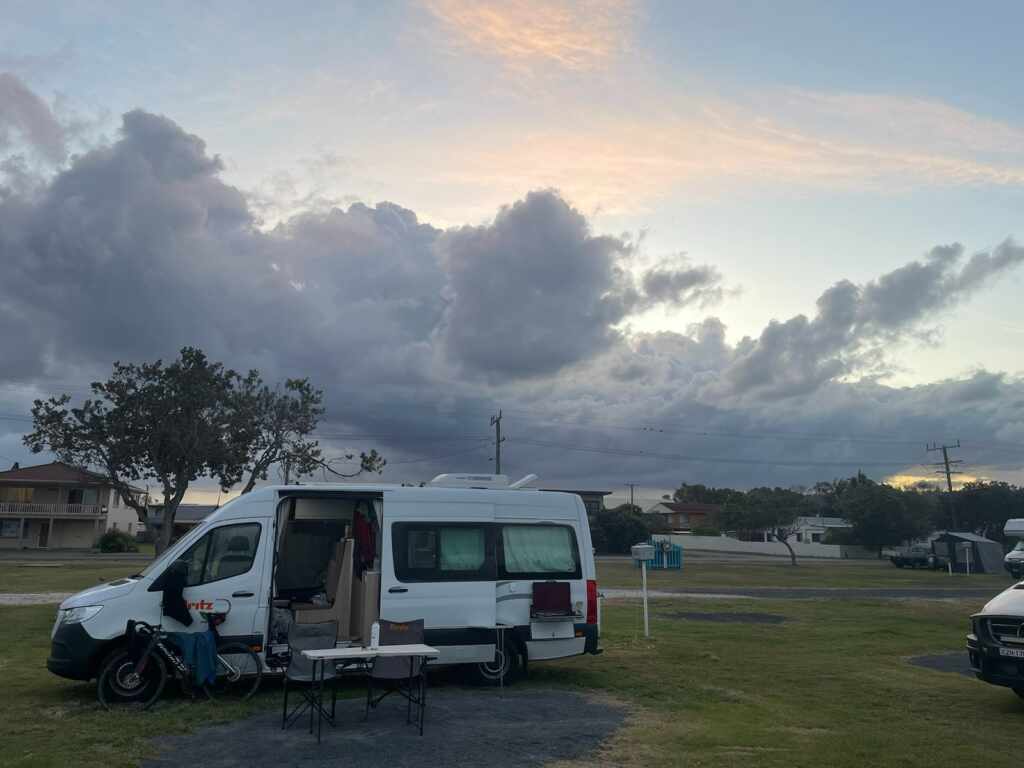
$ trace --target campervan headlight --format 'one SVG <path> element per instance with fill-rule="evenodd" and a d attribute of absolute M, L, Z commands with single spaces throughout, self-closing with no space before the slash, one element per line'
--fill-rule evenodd
<path fill-rule="evenodd" d="M 94 605 L 92 606 L 85 606 L 62 610 L 58 611 L 57 625 L 78 624 L 92 618 L 98 614 L 102 609 L 102 605 Z"/>

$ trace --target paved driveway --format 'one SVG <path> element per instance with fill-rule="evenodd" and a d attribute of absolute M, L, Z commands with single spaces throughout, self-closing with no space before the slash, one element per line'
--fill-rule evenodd
<path fill-rule="evenodd" d="M 406 726 L 404 700 L 388 698 L 363 724 L 363 700 L 351 699 L 338 701 L 338 726 L 332 730 L 326 723 L 321 744 L 299 723 L 287 731 L 280 730 L 280 711 L 229 724 L 205 728 L 191 734 L 157 739 L 161 755 L 142 764 L 151 768 L 249 768 L 253 766 L 282 766 L 366 768 L 384 766 L 391 768 L 423 768 L 427 766 L 486 766 L 490 768 L 526 768 L 554 761 L 592 757 L 602 742 L 623 724 L 627 713 L 622 707 L 572 692 L 549 690 L 506 690 L 503 697 L 494 689 L 448 687 L 429 690 L 425 732 L 421 738 L 415 726 Z"/>

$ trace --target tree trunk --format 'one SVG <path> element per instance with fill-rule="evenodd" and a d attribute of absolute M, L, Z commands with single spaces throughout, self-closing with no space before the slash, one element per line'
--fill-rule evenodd
<path fill-rule="evenodd" d="M 173 533 L 173 518 L 169 522 L 166 518 L 166 511 L 165 511 L 160 529 L 154 539 L 154 546 L 155 556 L 158 557 L 170 546 Z"/>
<path fill-rule="evenodd" d="M 791 560 L 791 565 L 796 567 L 797 562 L 794 550 L 788 541 L 788 536 L 780 536 L 776 533 L 776 538 L 782 542 L 786 547 L 789 553 Z"/>
<path fill-rule="evenodd" d="M 155 537 L 154 546 L 156 556 L 160 556 L 170 545 L 173 537 L 174 523 L 177 509 L 184 497 L 188 484 L 180 474 L 175 477 L 177 487 L 171 486 L 165 479 L 164 484 L 164 500 L 159 535 Z"/>

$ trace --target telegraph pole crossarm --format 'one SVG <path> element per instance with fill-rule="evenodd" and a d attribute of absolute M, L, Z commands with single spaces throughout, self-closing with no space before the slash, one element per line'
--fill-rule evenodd
<path fill-rule="evenodd" d="M 943 460 L 931 465 L 940 468 L 935 470 L 935 474 L 944 475 L 947 482 L 947 490 L 950 495 L 950 505 L 951 517 L 954 530 L 957 529 L 957 523 L 955 509 L 952 496 L 953 491 L 952 480 L 952 475 L 957 474 L 963 474 L 962 472 L 951 468 L 964 462 L 959 459 L 950 459 L 948 450 L 961 448 L 959 438 L 954 444 L 950 445 L 934 443 L 926 446 L 926 452 L 932 452 L 941 451 Z"/>

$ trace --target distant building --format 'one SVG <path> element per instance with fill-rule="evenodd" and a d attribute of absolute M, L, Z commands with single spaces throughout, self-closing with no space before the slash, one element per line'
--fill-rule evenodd
<path fill-rule="evenodd" d="M 217 505 L 180 504 L 176 511 L 174 521 L 174 531 L 172 537 L 172 541 L 176 540 L 199 524 L 208 516 L 217 509 Z M 152 528 L 156 531 L 162 526 L 163 504 L 159 504 L 150 506 L 148 518 Z"/>
<path fill-rule="evenodd" d="M 107 476 L 61 462 L 23 467 L 16 466 L 0 473 L 0 548 L 92 548 L 108 526 L 111 515 L 122 515 L 126 509 L 139 525 L 135 512 L 123 502 Z M 141 503 L 145 503 L 146 493 L 141 489 L 131 488 Z"/>
<path fill-rule="evenodd" d="M 721 510 L 721 506 L 716 504 L 689 502 L 675 502 L 663 501 L 647 509 L 645 514 L 661 516 L 664 527 L 670 530 L 684 532 L 706 525 L 712 517 Z"/>
<path fill-rule="evenodd" d="M 577 490 L 547 488 L 542 491 L 572 493 L 580 496 L 584 504 L 588 516 L 594 515 L 604 509 L 604 498 L 612 493 L 609 491 Z"/>
<path fill-rule="evenodd" d="M 849 529 L 853 526 L 845 519 L 837 517 L 807 516 L 796 517 L 796 532 L 790 539 L 800 543 L 825 543 L 828 531 Z"/>

